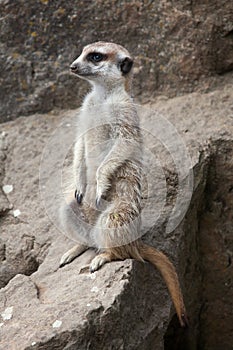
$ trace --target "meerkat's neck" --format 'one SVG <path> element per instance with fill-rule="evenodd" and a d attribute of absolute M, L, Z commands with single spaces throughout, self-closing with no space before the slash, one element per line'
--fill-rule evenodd
<path fill-rule="evenodd" d="M 127 86 L 127 90 L 125 85 L 121 83 L 117 84 L 102 84 L 95 82 L 96 83 L 92 83 L 92 96 L 94 95 L 97 100 L 98 98 L 98 101 L 103 101 L 107 99 L 111 96 L 117 95 L 120 96 L 126 96 L 126 95 L 130 96 L 129 86 Z"/>

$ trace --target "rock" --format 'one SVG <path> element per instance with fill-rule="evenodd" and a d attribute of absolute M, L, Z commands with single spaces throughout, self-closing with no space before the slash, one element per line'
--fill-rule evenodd
<path fill-rule="evenodd" d="M 202 257 L 202 273 L 203 277 L 202 304 L 202 311 L 200 314 L 201 341 L 205 344 L 205 349 L 230 349 L 230 344 L 233 340 L 231 321 L 227 323 L 226 319 L 233 320 L 233 312 L 230 306 L 232 303 L 232 293 L 233 289 L 232 282 L 233 271 L 232 258 L 233 247 L 232 236 L 232 218 L 233 198 L 232 194 L 233 172 L 233 145 L 232 140 L 227 139 L 223 142 L 215 141 L 216 152 L 212 155 L 209 168 L 208 177 L 209 178 L 206 189 L 205 210 L 201 218 L 200 223 L 199 242 L 200 240 L 200 254 Z M 219 327 L 223 330 L 219 333 Z"/>
<path fill-rule="evenodd" d="M 1 22 L 0 57 L 1 70 L 0 75 L 0 121 L 15 119 L 18 115 L 27 115 L 38 112 L 45 113 L 55 108 L 77 108 L 87 88 L 86 83 L 69 74 L 69 66 L 79 54 L 83 46 L 88 43 L 100 40 L 107 40 L 116 42 L 126 46 L 135 57 L 135 65 L 137 78 L 135 82 L 135 94 L 139 101 L 153 101 L 155 96 L 162 95 L 173 96 L 194 91 L 210 91 L 226 81 L 230 82 L 232 78 L 233 57 L 232 14 L 233 4 L 229 1 L 212 1 L 211 5 L 207 2 L 181 0 L 174 3 L 166 2 L 141 1 L 134 2 L 110 0 L 104 1 L 100 0 L 97 4 L 85 1 L 79 1 L 78 6 L 64 0 L 50 1 L 29 0 L 25 2 L 17 0 L 13 2 L 7 1 L 0 1 Z"/>
<path fill-rule="evenodd" d="M 5 166 L 4 162 L 6 158 L 6 155 L 7 147 L 5 138 L 6 136 L 4 132 L 3 132 L 1 133 L 0 134 L 0 184 L 2 183 L 5 173 Z M 4 215 L 10 208 L 10 206 L 5 194 L 3 187 L 1 185 L 0 190 L 0 216 Z"/>
<path fill-rule="evenodd" d="M 147 214 L 143 227 L 144 239 L 166 253 L 177 266 L 191 323 L 190 335 L 180 330 L 170 298 L 161 276 L 147 263 L 143 264 L 130 260 L 109 263 L 91 276 L 88 271 L 88 263 L 95 253 L 91 249 L 62 269 L 58 268 L 60 257 L 74 243 L 59 232 L 59 227 L 54 215 L 60 191 L 58 185 L 61 165 L 68 169 L 70 162 L 68 146 L 72 147 L 73 124 L 77 111 L 70 111 L 25 117 L 3 124 L 2 128 L 6 135 L 7 150 L 1 164 L 3 169 L 0 186 L 12 184 L 14 190 L 3 197 L 13 206 L 6 210 L 1 218 L 0 267 L 0 279 L 2 288 L 0 292 L 0 314 L 9 316 L 0 317 L 1 349 L 17 350 L 42 349 L 125 349 L 129 350 L 168 349 L 219 349 L 222 343 L 224 349 L 230 349 L 233 341 L 230 329 L 232 322 L 232 302 L 230 282 L 232 275 L 231 261 L 232 205 L 232 102 L 233 95 L 231 86 L 206 94 L 195 93 L 171 99 L 160 99 L 156 104 L 139 107 L 146 145 L 147 159 L 152 161 L 144 180 L 151 184 L 149 194 L 145 199 Z M 187 154 L 190 156 L 194 182 L 191 204 L 187 206 L 189 196 L 173 217 L 174 231 L 168 230 L 168 224 L 180 191 L 184 199 L 189 187 L 183 187 L 192 173 L 182 170 L 189 164 Z M 51 204 L 55 202 L 55 207 L 45 209 L 43 201 L 46 191 Z M 18 208 L 22 214 L 15 218 L 13 212 Z M 186 215 L 180 223 L 182 211 Z M 221 323 L 221 333 L 216 329 Z"/>

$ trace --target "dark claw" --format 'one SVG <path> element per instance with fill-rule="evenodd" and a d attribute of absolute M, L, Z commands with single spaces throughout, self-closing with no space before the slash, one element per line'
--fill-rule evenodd
<path fill-rule="evenodd" d="M 82 193 L 78 193 L 76 189 L 75 191 L 75 199 L 76 199 L 78 204 L 81 204 L 83 198 L 83 194 Z"/>
<path fill-rule="evenodd" d="M 77 201 L 80 205 L 81 204 L 83 197 L 82 193 L 81 195 L 80 193 L 77 197 Z"/>
<path fill-rule="evenodd" d="M 99 198 L 96 198 L 96 208 L 99 209 L 101 200 L 101 197 L 97 197 Z"/>
<path fill-rule="evenodd" d="M 103 205 L 105 200 L 106 200 L 106 196 L 102 195 L 104 196 L 98 197 L 96 199 L 96 208 L 100 210 L 100 209 L 104 209 Z"/>

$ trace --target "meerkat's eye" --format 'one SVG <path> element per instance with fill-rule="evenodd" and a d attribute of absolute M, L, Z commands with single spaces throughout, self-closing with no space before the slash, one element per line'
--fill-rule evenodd
<path fill-rule="evenodd" d="M 91 52 L 93 53 L 89 53 L 87 56 L 87 60 L 90 61 L 95 62 L 99 62 L 103 60 L 104 59 L 106 59 L 106 55 L 100 54 L 102 53 L 95 52 Z"/>

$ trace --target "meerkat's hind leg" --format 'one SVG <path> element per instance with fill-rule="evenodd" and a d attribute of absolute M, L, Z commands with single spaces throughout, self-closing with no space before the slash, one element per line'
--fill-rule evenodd
<path fill-rule="evenodd" d="M 106 252 L 101 253 L 96 256 L 91 262 L 90 267 L 90 272 L 92 273 L 96 271 L 106 263 L 111 261 L 114 260 L 112 255 L 111 252 L 106 251 Z"/>
<path fill-rule="evenodd" d="M 60 261 L 59 267 L 62 267 L 67 264 L 74 260 L 77 257 L 83 253 L 88 249 L 88 246 L 80 244 L 77 244 L 65 253 L 62 257 Z"/>

